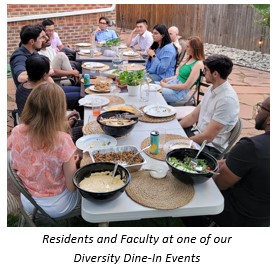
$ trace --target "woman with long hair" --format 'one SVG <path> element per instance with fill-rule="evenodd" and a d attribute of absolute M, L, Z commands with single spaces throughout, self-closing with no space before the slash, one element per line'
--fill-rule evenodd
<path fill-rule="evenodd" d="M 167 26 L 160 24 L 154 26 L 152 33 L 153 33 L 153 39 L 154 41 L 150 48 L 147 50 L 148 58 L 146 65 L 146 69 L 149 74 L 154 81 L 159 81 L 164 78 L 172 76 L 175 72 L 176 61 L 177 55 L 177 48 L 173 44 L 169 35 L 168 31 Z"/>
<path fill-rule="evenodd" d="M 167 78 L 165 78 L 160 81 L 160 85 L 162 86 L 162 94 L 165 99 L 168 103 L 173 103 L 185 99 L 189 97 L 187 95 L 191 88 L 197 81 L 200 75 L 200 70 L 204 68 L 203 60 L 205 59 L 203 44 L 201 40 L 198 36 L 192 36 L 187 39 L 186 46 L 186 54 L 184 59 L 179 66 L 176 71 L 177 75 Z"/>
<path fill-rule="evenodd" d="M 65 94 L 59 86 L 53 83 L 46 82 L 42 82 L 32 90 L 28 98 L 21 115 L 21 124 L 14 127 L 11 134 L 8 139 L 8 147 L 11 151 L 12 165 L 25 186 L 36 201 L 51 217 L 59 217 L 65 215 L 75 208 L 79 201 L 80 197 L 73 183 L 73 176 L 79 164 L 79 159 L 76 153 L 76 148 L 72 140 L 70 135 L 66 133 L 69 126 L 66 117 L 66 101 Z M 25 210 L 32 214 L 33 209 L 33 205 L 21 194 L 21 200 Z"/>

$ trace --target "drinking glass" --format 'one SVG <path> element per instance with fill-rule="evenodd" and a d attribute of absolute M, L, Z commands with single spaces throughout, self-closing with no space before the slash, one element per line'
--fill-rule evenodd
<path fill-rule="evenodd" d="M 112 59 L 113 66 L 116 70 L 118 68 L 118 64 L 119 66 L 123 61 L 123 57 L 122 59 L 119 55 L 115 55 Z"/>

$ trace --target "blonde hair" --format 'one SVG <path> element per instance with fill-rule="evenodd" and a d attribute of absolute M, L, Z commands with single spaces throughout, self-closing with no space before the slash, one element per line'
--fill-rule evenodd
<path fill-rule="evenodd" d="M 203 44 L 200 38 L 201 37 L 196 36 L 192 36 L 188 38 L 187 41 L 189 41 L 189 44 L 193 51 L 193 56 L 196 60 L 204 60 L 205 58 L 204 49 Z M 187 60 L 188 60 L 193 57 L 191 55 Z"/>
<path fill-rule="evenodd" d="M 34 148 L 38 149 L 49 150 L 52 146 L 54 141 L 57 137 L 59 131 L 65 131 L 68 126 L 68 121 L 66 121 L 66 99 L 64 91 L 56 84 L 48 82 L 43 82 L 33 88 L 27 100 L 21 115 L 21 120 L 27 127 L 27 132 L 30 134 Z"/>

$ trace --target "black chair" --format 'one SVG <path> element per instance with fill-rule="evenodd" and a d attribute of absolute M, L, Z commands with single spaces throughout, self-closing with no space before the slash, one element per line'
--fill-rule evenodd
<path fill-rule="evenodd" d="M 211 85 L 204 81 L 204 74 L 202 70 L 200 70 L 200 73 L 198 81 L 191 89 L 188 96 L 190 97 L 185 99 L 186 100 L 181 100 L 177 102 L 169 103 L 168 103 L 169 105 L 177 107 L 178 106 L 196 106 L 200 103 L 202 95 L 203 96 L 204 96 L 204 92 L 202 89 L 202 87 L 208 87 Z"/>

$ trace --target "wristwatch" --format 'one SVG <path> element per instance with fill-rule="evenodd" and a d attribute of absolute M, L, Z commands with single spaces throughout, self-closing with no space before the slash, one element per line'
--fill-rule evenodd
<path fill-rule="evenodd" d="M 157 56 L 155 54 L 151 57 L 155 58 Z"/>

